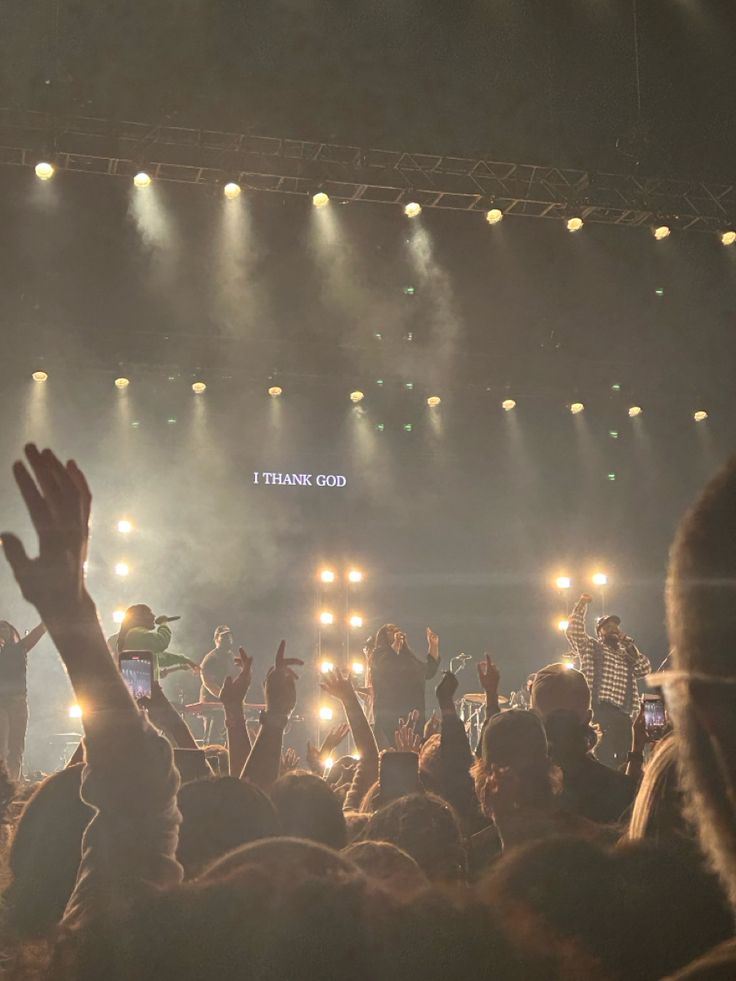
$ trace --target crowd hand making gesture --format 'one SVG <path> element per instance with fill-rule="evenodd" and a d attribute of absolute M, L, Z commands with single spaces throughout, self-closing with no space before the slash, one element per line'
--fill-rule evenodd
<path fill-rule="evenodd" d="M 322 777 L 326 766 L 334 751 L 344 740 L 350 731 L 349 724 L 341 723 L 334 726 L 328 733 L 319 749 L 308 740 L 306 757 L 310 771 Z"/>
<path fill-rule="evenodd" d="M 455 709 L 454 696 L 457 691 L 459 684 L 456 675 L 449 671 L 446 671 L 436 688 L 435 692 L 438 702 L 441 711 L 455 713 Z"/>
<path fill-rule="evenodd" d="M 238 715 L 242 718 L 243 705 L 252 680 L 252 670 L 253 658 L 248 656 L 244 648 L 240 647 L 235 663 L 240 666 L 240 672 L 236 677 L 226 676 L 219 694 L 219 699 L 224 708 L 226 718 L 230 715 Z"/>
<path fill-rule="evenodd" d="M 292 667 L 297 666 L 303 666 L 304 662 L 298 658 L 285 658 L 286 641 L 281 640 L 276 654 L 274 666 L 269 669 L 264 685 L 266 709 L 266 715 L 284 720 L 284 727 L 294 709 L 297 699 L 296 684 L 298 677 Z"/>
<path fill-rule="evenodd" d="M 493 661 L 490 654 L 486 653 L 483 661 L 479 662 L 477 667 L 480 684 L 483 690 L 486 694 L 487 700 L 496 700 L 498 696 L 498 692 L 500 680 L 500 672 L 497 666 Z"/>
<path fill-rule="evenodd" d="M 439 650 L 439 636 L 431 627 L 427 627 L 426 632 L 428 647 L 428 654 L 435 660 L 439 660 L 440 655 Z"/>
<path fill-rule="evenodd" d="M 419 752 L 421 748 L 422 742 L 420 735 L 416 733 L 416 728 L 419 718 L 419 714 L 418 710 L 412 710 L 409 714 L 406 719 L 399 719 L 399 727 L 395 732 L 395 746 L 397 751 L 402 752 Z"/>

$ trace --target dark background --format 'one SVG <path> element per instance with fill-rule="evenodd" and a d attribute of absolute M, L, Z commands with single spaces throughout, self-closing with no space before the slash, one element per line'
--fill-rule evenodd
<path fill-rule="evenodd" d="M 554 625 L 568 602 L 549 584 L 565 571 L 579 593 L 597 567 L 610 572 L 611 587 L 595 604 L 617 609 L 655 662 L 666 654 L 662 592 L 667 549 L 679 514 L 732 446 L 736 254 L 710 235 L 680 234 L 657 244 L 647 229 L 589 226 L 573 237 L 557 222 L 510 220 L 490 229 L 479 215 L 427 212 L 411 223 L 397 210 L 363 204 L 330 207 L 336 235 L 328 246 L 308 199 L 245 195 L 238 250 L 224 261 L 223 200 L 212 188 L 166 185 L 150 189 L 165 220 L 159 238 L 147 238 L 127 182 L 65 173 L 40 186 L 32 173 L 8 168 L 0 172 L 0 326 L 5 345 L 3 456 L 9 462 L 29 436 L 50 443 L 86 466 L 97 498 L 89 579 L 110 634 L 112 608 L 137 600 L 183 616 L 174 647 L 199 658 L 218 622 L 229 622 L 264 668 L 279 637 L 287 636 L 295 653 L 313 660 L 317 642 L 315 573 L 324 561 L 341 570 L 357 563 L 367 577 L 350 602 L 371 629 L 390 619 L 403 622 L 420 651 L 427 622 L 440 632 L 446 653 L 494 651 L 508 689 L 564 649 Z M 734 13 L 724 4 L 661 0 L 638 4 L 641 111 L 637 106 L 632 3 L 210 3 L 161 1 L 135 10 L 107 3 L 6 3 L 0 47 L 0 104 L 394 148 L 727 180 L 734 170 Z M 31 658 L 32 754 L 41 761 L 43 730 L 66 728 L 67 683 L 46 641 Z M 253 470 L 346 474 L 345 490 L 252 486 Z M 3 610 L 22 630 L 32 625 L 32 614 L 2 569 Z M 26 529 L 7 467 L 0 486 L 2 525 Z M 118 517 L 131 517 L 138 530 L 127 543 L 114 530 Z M 303 681 L 304 712 L 311 712 L 315 686 L 311 668 Z M 120 558 L 130 562 L 132 575 L 122 584 L 111 571 Z M 29 374 L 42 365 L 51 377 L 35 387 Z M 276 381 L 286 394 L 277 404 L 264 393 Z M 124 396 L 112 384 L 122 373 L 133 380 Z M 579 398 L 587 411 L 573 419 L 566 406 Z M 357 387 L 367 395 L 356 409 L 346 396 Z M 201 377 L 209 390 L 195 399 L 190 384 Z M 338 654 L 343 628 L 323 642 Z M 691 412 L 703 406 L 711 418 L 695 426 Z M 499 402 L 511 394 L 519 405 L 504 415 Z M 631 404 L 645 406 L 640 420 L 627 418 Z M 444 399 L 433 413 L 425 405 L 431 393 Z"/>

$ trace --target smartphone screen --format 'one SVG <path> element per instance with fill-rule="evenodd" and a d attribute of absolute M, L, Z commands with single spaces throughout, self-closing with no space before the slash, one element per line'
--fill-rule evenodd
<path fill-rule="evenodd" d="M 119 665 L 122 676 L 135 701 L 143 697 L 150 698 L 152 693 L 153 675 L 153 656 L 150 652 L 142 651 L 124 651 L 119 656 Z"/>
<path fill-rule="evenodd" d="M 643 702 L 644 708 L 644 717 L 645 727 L 647 734 L 650 738 L 660 738 L 663 734 L 667 723 L 664 702 L 661 696 L 654 695 L 644 696 Z"/>
<path fill-rule="evenodd" d="M 386 803 L 408 794 L 416 793 L 420 789 L 418 759 L 418 754 L 411 752 L 388 752 L 384 751 L 380 754 L 379 765 L 379 779 L 382 803 Z"/>

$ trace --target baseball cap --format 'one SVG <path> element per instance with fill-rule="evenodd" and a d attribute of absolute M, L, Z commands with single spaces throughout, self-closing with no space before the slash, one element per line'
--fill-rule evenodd
<path fill-rule="evenodd" d="M 492 716 L 484 731 L 481 753 L 484 764 L 515 767 L 524 767 L 547 757 L 548 753 L 548 744 L 542 721 L 536 713 L 522 709 L 512 709 Z"/>
<path fill-rule="evenodd" d="M 560 663 L 552 663 L 539 670 L 534 677 L 531 689 L 531 706 L 543 717 L 556 710 L 565 710 L 573 712 L 582 722 L 586 722 L 591 705 L 591 695 L 588 683 L 583 674 L 576 669 Z"/>

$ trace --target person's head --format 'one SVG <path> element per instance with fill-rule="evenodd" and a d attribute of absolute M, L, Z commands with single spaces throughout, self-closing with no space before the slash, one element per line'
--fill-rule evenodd
<path fill-rule="evenodd" d="M 214 641 L 216 649 L 226 651 L 232 649 L 233 643 L 232 633 L 229 627 L 225 625 L 219 625 L 214 632 Z"/>
<path fill-rule="evenodd" d="M 441 738 L 440 733 L 435 733 L 422 744 L 419 754 L 419 768 L 420 778 L 424 787 L 429 790 L 434 790 L 440 787 L 442 775 Z"/>
<path fill-rule="evenodd" d="M 368 878 L 387 889 L 391 894 L 409 898 L 419 892 L 429 884 L 429 880 L 417 863 L 407 852 L 388 842 L 380 841 L 359 841 L 346 847 L 341 853 L 360 868 Z"/>
<path fill-rule="evenodd" d="M 618 640 L 622 636 L 621 623 L 621 619 L 616 615 L 611 614 L 599 617 L 596 623 L 596 632 L 600 640 L 604 643 L 612 643 Z"/>
<path fill-rule="evenodd" d="M 404 636 L 404 633 L 400 627 L 395 624 L 390 623 L 382 626 L 376 634 L 375 645 L 376 648 L 382 648 L 391 647 L 395 642 L 397 635 Z"/>
<path fill-rule="evenodd" d="M 363 830 L 360 840 L 389 842 L 406 851 L 417 863 L 432 882 L 463 882 L 467 872 L 467 858 L 457 815 L 449 803 L 432 794 L 413 794 L 399 799 L 381 808 L 373 814 Z"/>
<path fill-rule="evenodd" d="M 135 628 L 153 629 L 155 625 L 155 616 L 151 608 L 144 604 L 135 604 L 126 609 L 121 626 L 121 634 Z"/>
<path fill-rule="evenodd" d="M 19 643 L 20 637 L 19 633 L 15 627 L 7 621 L 3 620 L 0 620 L 0 649 L 7 644 Z"/>
<path fill-rule="evenodd" d="M 671 732 L 659 742 L 648 762 L 633 806 L 628 834 L 630 840 L 649 838 L 658 842 L 676 836 L 691 836 L 694 830 L 685 817 L 683 811 L 684 803 L 677 772 L 677 754 L 674 736 Z"/>
<path fill-rule="evenodd" d="M 673 723 L 682 785 L 689 801 L 689 808 L 704 847 L 723 879 L 732 901 L 736 906 L 736 683 L 736 478 L 736 457 L 709 484 L 680 524 L 671 552 L 667 593 L 668 625 L 675 669 L 681 673 L 662 686 Z"/>
<path fill-rule="evenodd" d="M 561 663 L 552 663 L 537 671 L 533 678 L 531 689 L 531 707 L 544 719 L 549 713 L 559 710 L 573 711 L 581 724 L 589 723 L 592 717 L 590 689 L 584 675 L 576 669 Z"/>
<path fill-rule="evenodd" d="M 83 833 L 94 812 L 80 797 L 81 775 L 83 768 L 81 764 L 56 772 L 41 783 L 27 802 L 18 823 L 9 853 L 10 884 L 3 895 L 7 927 L 24 937 L 38 938 L 48 933 L 60 920 L 74 887 L 81 857 L 81 844 Z"/>
<path fill-rule="evenodd" d="M 325 782 L 311 773 L 297 770 L 287 773 L 274 783 L 270 795 L 277 812 L 283 835 L 299 838 L 305 838 L 338 849 L 343 848 L 347 840 L 346 824 L 340 801 Z"/>
<path fill-rule="evenodd" d="M 192 878 L 208 865 L 240 845 L 279 834 L 279 827 L 275 809 L 270 800 L 255 785 L 228 777 L 207 777 L 184 784 L 178 793 L 178 806 L 182 816 L 176 857 L 184 869 L 185 878 Z"/>
<path fill-rule="evenodd" d="M 547 739 L 541 718 L 534 712 L 517 708 L 493 716 L 484 730 L 480 758 L 473 768 L 477 796 L 484 812 L 490 819 L 498 806 L 549 808 L 560 788 L 560 773 L 550 759 Z"/>

